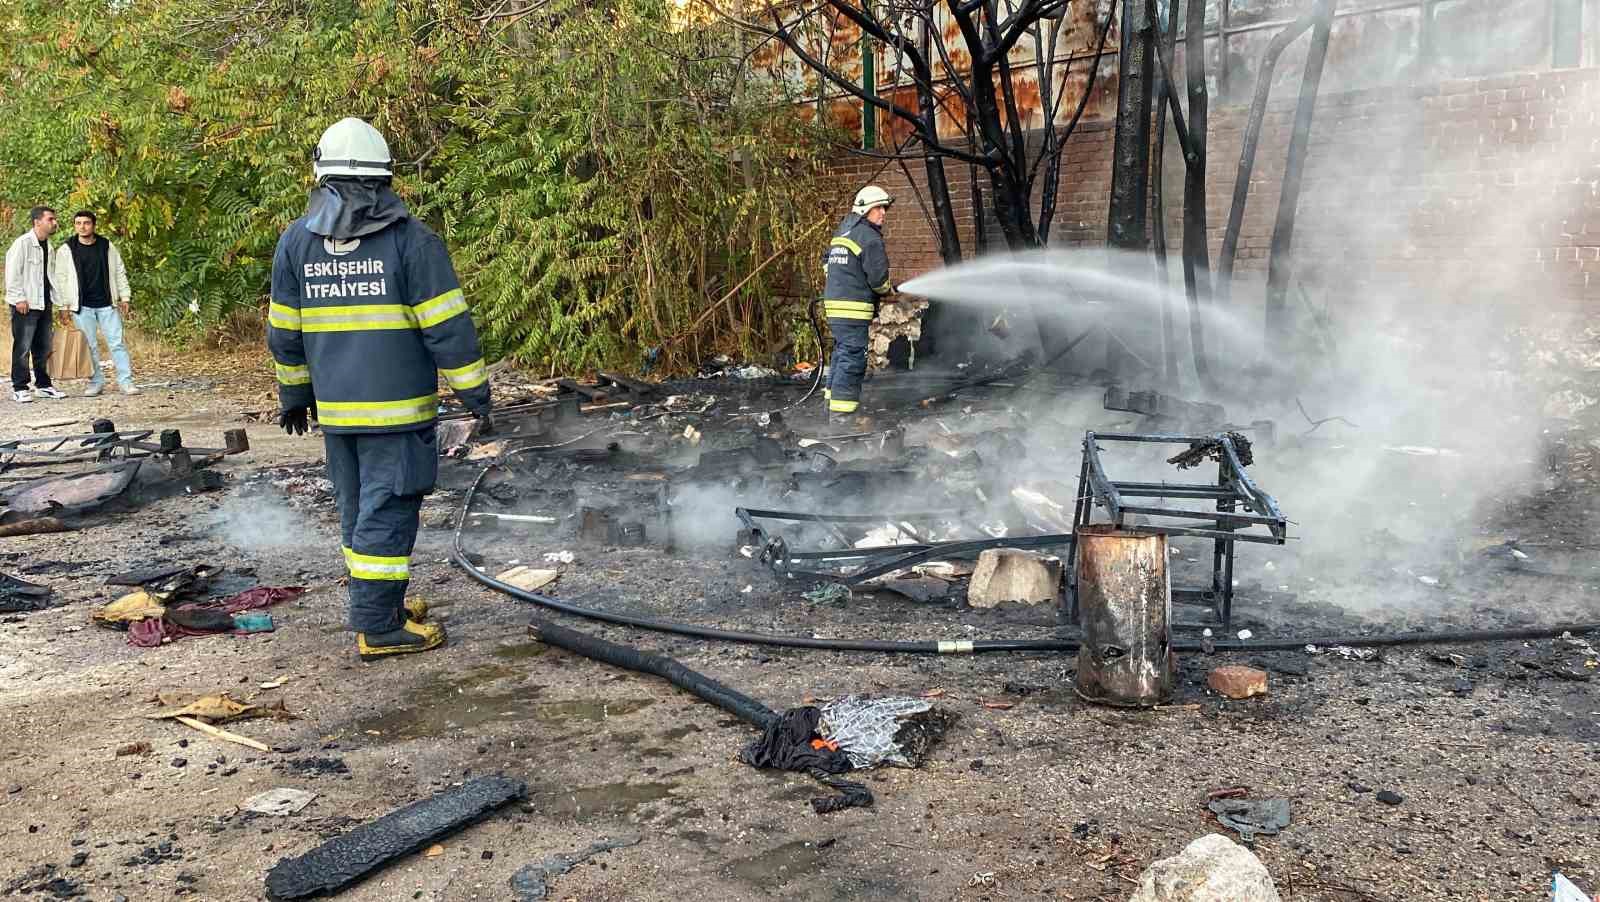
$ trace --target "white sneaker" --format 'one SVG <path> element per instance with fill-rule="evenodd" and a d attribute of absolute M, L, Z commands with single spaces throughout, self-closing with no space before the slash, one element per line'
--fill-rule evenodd
<path fill-rule="evenodd" d="M 43 387 L 35 389 L 35 394 L 42 397 L 53 399 L 62 399 L 68 397 L 65 393 L 52 386 L 50 387 Z"/>
<path fill-rule="evenodd" d="M 95 397 L 101 394 L 104 390 L 104 384 L 91 384 L 86 390 L 84 394 L 85 397 Z"/>
<path fill-rule="evenodd" d="M 142 393 L 140 389 L 135 385 L 131 383 L 125 383 L 120 386 L 121 393 L 129 396 L 138 395 Z"/>
<path fill-rule="evenodd" d="M 21 390 L 19 391 L 13 391 L 12 396 L 14 401 L 18 403 L 31 403 L 33 400 L 32 394 L 27 390 Z"/>

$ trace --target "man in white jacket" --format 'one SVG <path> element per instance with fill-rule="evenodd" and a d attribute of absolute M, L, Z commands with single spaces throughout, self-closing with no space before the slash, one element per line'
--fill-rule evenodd
<path fill-rule="evenodd" d="M 56 250 L 54 272 L 60 305 L 74 315 L 77 326 L 87 338 L 92 369 L 90 384 L 84 395 L 91 397 L 99 395 L 104 390 L 104 377 L 101 370 L 98 335 L 103 334 L 114 360 L 121 391 L 129 396 L 140 393 L 133 381 L 130 359 L 123 340 L 123 316 L 129 312 L 130 292 L 125 266 L 117 247 L 108 239 L 96 234 L 97 218 L 91 210 L 81 210 L 73 216 L 74 237 L 67 240 Z"/>
<path fill-rule="evenodd" d="M 63 398 L 64 394 L 52 386 L 46 367 L 51 348 L 53 290 L 48 239 L 58 226 L 55 210 L 45 206 L 35 206 L 30 212 L 32 228 L 16 239 L 7 251 L 5 262 L 5 298 L 10 310 L 13 345 L 11 374 L 14 400 L 20 403 L 32 402 L 34 394 L 30 392 L 30 359 L 36 394 L 48 398 Z"/>

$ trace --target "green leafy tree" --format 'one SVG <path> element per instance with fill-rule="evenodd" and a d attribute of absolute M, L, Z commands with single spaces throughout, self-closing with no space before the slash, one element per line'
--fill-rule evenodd
<path fill-rule="evenodd" d="M 758 357 L 793 348 L 817 268 L 806 266 L 826 228 L 828 194 L 819 182 L 824 137 L 796 119 L 775 85 L 745 80 L 738 34 L 714 27 L 683 27 L 670 0 L 554 1 L 524 5 L 486 0 L 258 0 L 221 6 L 199 0 L 117 0 L 82 4 L 21 0 L 0 21 L 9 87 L 0 102 L 0 214 L 19 226 L 32 203 L 97 210 L 105 230 L 124 242 L 145 324 L 178 341 L 209 333 L 232 320 L 260 321 L 276 237 L 303 210 L 311 179 L 308 154 L 322 128 L 347 114 L 367 118 L 387 134 L 397 162 L 397 189 L 448 241 L 491 351 L 549 371 L 637 365 L 650 355 L 662 369 L 684 370 L 713 352 Z"/>

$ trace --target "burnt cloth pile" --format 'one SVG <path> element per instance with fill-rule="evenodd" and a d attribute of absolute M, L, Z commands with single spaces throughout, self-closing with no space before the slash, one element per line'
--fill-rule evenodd
<path fill-rule="evenodd" d="M 815 706 L 804 706 L 788 710 L 766 725 L 762 737 L 745 747 L 739 754 L 739 760 L 749 766 L 805 773 L 836 791 L 837 795 L 810 799 L 810 804 L 819 815 L 853 807 L 870 807 L 874 797 L 864 784 L 842 779 L 838 775 L 854 769 L 850 759 L 836 744 L 823 741 L 818 728 L 822 712 Z"/>

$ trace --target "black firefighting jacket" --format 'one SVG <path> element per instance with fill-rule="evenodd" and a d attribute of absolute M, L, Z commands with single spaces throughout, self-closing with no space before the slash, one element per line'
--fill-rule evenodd
<path fill-rule="evenodd" d="M 859 214 L 852 213 L 845 217 L 835 232 L 823 257 L 826 279 L 823 296 L 825 315 L 829 318 L 871 320 L 876 313 L 879 297 L 892 293 L 887 255 L 881 230 Z"/>
<path fill-rule="evenodd" d="M 443 241 L 424 224 L 408 216 L 371 235 L 340 241 L 310 232 L 303 218 L 292 223 L 278 242 L 272 271 L 268 342 L 276 366 L 281 406 L 287 410 L 316 404 L 318 421 L 330 433 L 399 432 L 427 428 L 437 418 L 439 374 L 470 409 L 487 414 L 490 402 L 487 372 L 472 319 Z"/>

